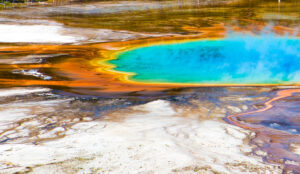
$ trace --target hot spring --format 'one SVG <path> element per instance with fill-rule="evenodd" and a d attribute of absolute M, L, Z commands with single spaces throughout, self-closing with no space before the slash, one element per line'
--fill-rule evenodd
<path fill-rule="evenodd" d="M 231 36 L 223 39 L 191 41 L 180 43 L 155 45 L 136 48 L 122 52 L 116 56 L 116 59 L 108 61 L 115 66 L 114 70 L 124 72 L 132 73 L 129 79 L 133 81 L 148 83 L 175 83 L 219 85 L 226 84 L 248 85 L 255 84 L 282 84 L 287 85 L 298 84 L 300 81 L 300 40 L 292 37 L 277 36 L 271 35 L 257 36 L 249 35 Z"/>

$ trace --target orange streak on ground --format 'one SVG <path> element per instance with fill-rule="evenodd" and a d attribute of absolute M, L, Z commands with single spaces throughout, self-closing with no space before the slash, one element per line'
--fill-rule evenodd
<path fill-rule="evenodd" d="M 249 112 L 243 113 L 227 116 L 227 119 L 234 124 L 245 129 L 248 129 L 253 130 L 254 128 L 247 126 L 243 124 L 236 120 L 237 117 L 239 116 L 251 114 L 256 113 L 263 112 L 268 110 L 272 108 L 273 107 L 272 102 L 291 96 L 292 96 L 293 92 L 294 93 L 300 92 L 300 89 L 286 89 L 288 90 L 284 90 L 277 92 L 277 96 L 273 98 L 265 103 L 265 107 L 264 108 Z"/>
<path fill-rule="evenodd" d="M 228 116 L 227 118 L 231 123 L 235 125 L 255 132 L 256 136 L 251 139 L 251 143 L 258 147 L 253 150 L 253 152 L 260 156 L 257 152 L 261 150 L 267 153 L 269 155 L 264 156 L 266 160 L 272 163 L 283 164 L 287 171 L 299 171 L 300 169 L 299 165 L 297 163 L 300 162 L 299 155 L 291 149 L 286 149 L 293 143 L 299 143 L 300 139 L 299 135 L 291 134 L 284 131 L 266 127 L 262 125 L 258 126 L 257 124 L 253 124 L 247 120 L 247 114 L 260 113 L 260 115 L 255 115 L 255 117 L 260 117 L 267 118 L 273 115 L 268 112 L 264 114 L 263 112 L 271 110 L 274 106 L 273 103 L 284 98 L 288 97 L 292 97 L 294 93 L 300 93 L 300 89 L 287 89 L 283 90 L 277 92 L 276 96 L 265 103 L 265 107 L 264 108 L 249 112 L 238 114 Z M 238 120 L 238 116 L 245 116 L 245 123 Z M 288 161 L 292 161 L 296 163 L 295 164 L 288 163 Z"/>

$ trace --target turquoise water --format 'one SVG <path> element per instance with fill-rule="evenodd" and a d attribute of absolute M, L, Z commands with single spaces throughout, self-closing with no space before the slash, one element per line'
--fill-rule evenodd
<path fill-rule="evenodd" d="M 130 72 L 137 74 L 129 78 L 132 80 L 142 82 L 156 82 L 179 83 L 219 84 L 291 84 L 300 82 L 300 40 L 284 37 L 279 37 L 272 35 L 264 35 L 263 37 L 255 36 L 240 36 L 230 37 L 220 40 L 204 40 L 173 44 L 148 46 L 124 52 L 115 59 L 109 62 L 116 65 L 115 71 Z"/>

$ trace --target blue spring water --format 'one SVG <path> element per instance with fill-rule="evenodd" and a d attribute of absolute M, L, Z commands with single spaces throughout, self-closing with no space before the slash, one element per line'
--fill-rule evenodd
<path fill-rule="evenodd" d="M 255 36 L 244 36 L 236 36 L 218 40 L 203 40 L 172 44 L 147 46 L 123 52 L 116 59 L 108 62 L 116 65 L 115 70 L 125 72 L 131 72 L 137 74 L 130 77 L 131 80 L 140 82 L 175 83 L 219 84 L 292 84 L 300 82 L 300 40 L 296 38 L 281 37 L 273 35 Z"/>

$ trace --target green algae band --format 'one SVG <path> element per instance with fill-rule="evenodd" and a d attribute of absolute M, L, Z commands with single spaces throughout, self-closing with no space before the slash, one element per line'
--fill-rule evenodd
<path fill-rule="evenodd" d="M 136 74 L 130 77 L 130 80 L 141 82 L 162 83 L 184 83 L 207 84 L 299 84 L 300 80 L 300 40 L 282 37 L 270 36 L 259 37 L 249 36 L 237 36 L 219 40 L 208 40 L 194 41 L 182 43 L 161 45 L 157 45 L 139 48 L 123 52 L 117 56 L 117 59 L 108 61 L 116 66 L 115 70 L 125 72 L 130 72 Z"/>

